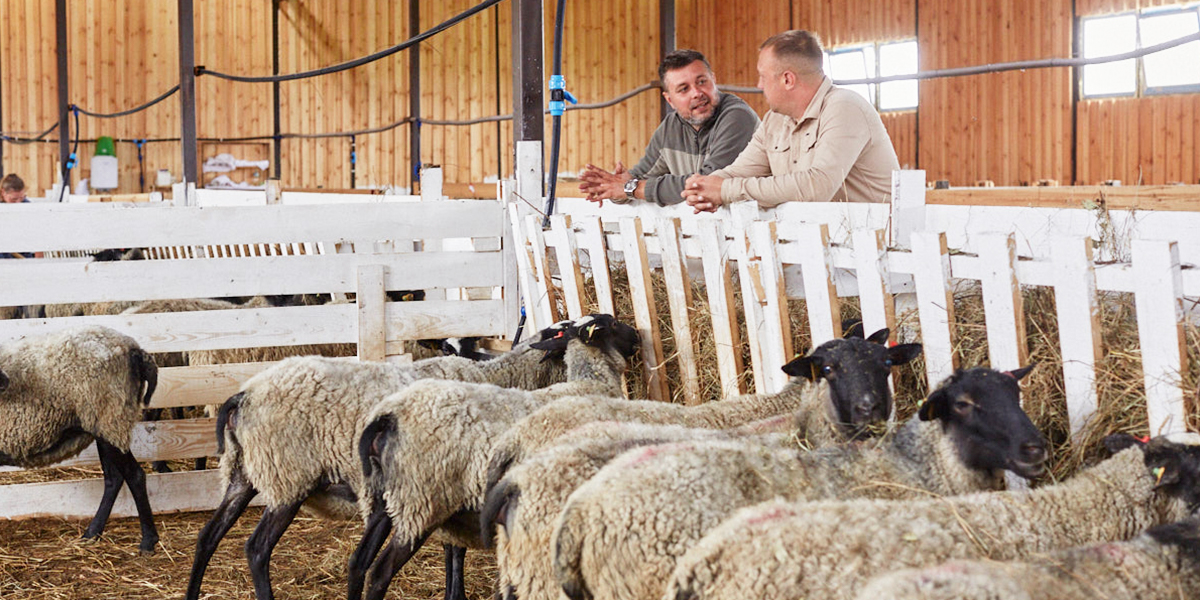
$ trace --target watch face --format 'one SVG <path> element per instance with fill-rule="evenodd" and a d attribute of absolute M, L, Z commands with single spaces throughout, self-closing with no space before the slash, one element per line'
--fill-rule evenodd
<path fill-rule="evenodd" d="M 627 195 L 631 195 L 635 193 L 637 188 L 638 183 L 638 179 L 632 179 L 627 181 L 624 185 L 624 191 Z"/>

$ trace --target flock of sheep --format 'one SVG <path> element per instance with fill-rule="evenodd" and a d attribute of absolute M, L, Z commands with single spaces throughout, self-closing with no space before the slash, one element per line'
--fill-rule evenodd
<path fill-rule="evenodd" d="M 499 573 L 495 594 L 504 599 L 716 599 L 1198 598 L 1200 586 L 1200 434 L 1180 434 L 1143 440 L 1116 434 L 1105 440 L 1114 456 L 1062 482 L 1028 491 L 1003 491 L 1005 471 L 1030 479 L 1043 473 L 1048 445 L 1021 408 L 1019 380 L 1031 369 L 1003 372 L 981 367 L 959 371 L 936 387 L 907 422 L 892 422 L 891 369 L 920 355 L 920 345 L 887 346 L 888 331 L 830 341 L 783 367 L 792 379 L 783 391 L 687 406 L 623 398 L 623 373 L 639 342 L 636 331 L 607 314 L 552 325 L 490 361 L 448 355 L 399 365 L 305 356 L 286 358 L 250 379 L 216 411 L 223 499 L 198 538 L 185 598 L 198 600 L 207 565 L 222 538 L 257 495 L 266 507 L 245 548 L 257 599 L 272 598 L 269 565 L 272 551 L 302 507 L 333 519 L 362 519 L 366 528 L 348 564 L 347 598 L 381 600 L 397 572 L 430 537 L 443 543 L 447 557 L 447 599 L 466 599 L 461 570 L 466 549 L 495 547 Z M 104 473 L 104 496 L 84 537 L 99 536 L 121 485 L 128 485 L 138 508 L 144 552 L 152 552 L 158 541 L 142 471 L 129 450 L 130 432 L 156 389 L 157 365 L 132 339 L 109 328 L 86 326 L 0 346 L 0 465 L 44 466 L 76 454 L 95 439 Z"/>

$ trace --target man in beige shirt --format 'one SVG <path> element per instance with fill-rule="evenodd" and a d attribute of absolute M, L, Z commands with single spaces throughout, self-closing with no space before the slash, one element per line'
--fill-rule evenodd
<path fill-rule="evenodd" d="M 695 175 L 686 180 L 684 200 L 698 212 L 716 210 L 721 204 L 753 199 L 765 209 L 790 201 L 828 201 L 889 202 L 892 172 L 900 167 L 893 147 L 876 109 L 858 93 L 833 86 L 822 70 L 823 54 L 819 39 L 810 32 L 792 29 L 768 38 L 760 47 L 758 63 L 759 85 L 770 108 L 748 145 L 730 166 L 707 175 Z"/>

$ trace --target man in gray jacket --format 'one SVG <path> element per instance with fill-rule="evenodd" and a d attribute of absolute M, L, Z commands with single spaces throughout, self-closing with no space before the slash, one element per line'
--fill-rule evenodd
<path fill-rule="evenodd" d="M 588 164 L 582 172 L 580 190 L 589 200 L 602 203 L 605 198 L 618 203 L 645 200 L 665 206 L 681 202 L 686 178 L 694 174 L 708 174 L 731 164 L 749 142 L 759 122 L 758 116 L 748 104 L 736 96 L 718 91 L 712 69 L 703 55 L 697 51 L 682 49 L 667 54 L 659 68 L 659 78 L 663 85 L 663 98 L 675 110 L 663 119 L 653 135 L 643 157 L 633 168 L 627 170 L 620 161 L 612 173 Z"/>

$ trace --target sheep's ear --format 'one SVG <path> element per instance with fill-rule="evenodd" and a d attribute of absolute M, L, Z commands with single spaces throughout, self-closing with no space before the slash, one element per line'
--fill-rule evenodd
<path fill-rule="evenodd" d="M 808 356 L 800 356 L 785 364 L 781 369 L 790 376 L 802 377 L 811 381 L 816 381 L 818 375 L 820 359 L 810 355 Z"/>
<path fill-rule="evenodd" d="M 1110 453 L 1116 454 L 1128 448 L 1136 445 L 1145 446 L 1148 440 L 1136 437 L 1127 433 L 1117 433 L 1106 436 L 1103 440 L 1103 444 Z"/>
<path fill-rule="evenodd" d="M 918 416 L 921 421 L 925 421 L 936 420 L 944 418 L 948 412 L 948 407 L 951 399 L 950 394 L 943 386 L 931 393 L 922 403 L 918 409 Z"/>
<path fill-rule="evenodd" d="M 1031 372 L 1036 365 L 1036 363 L 1020 368 L 1010 371 L 1006 373 L 1011 376 L 1015 379 L 1019 381 Z"/>
<path fill-rule="evenodd" d="M 567 347 L 569 337 L 565 331 L 558 331 L 556 335 L 550 338 L 541 340 L 530 344 L 530 347 L 536 349 L 548 352 L 561 351 L 565 351 Z"/>
<path fill-rule="evenodd" d="M 922 344 L 912 343 L 914 344 L 903 344 L 891 347 L 887 349 L 887 357 L 893 367 L 895 366 L 907 363 L 921 355 L 922 349 Z"/>
<path fill-rule="evenodd" d="M 887 328 L 882 328 L 865 339 L 870 342 L 882 345 L 886 345 L 891 331 Z"/>

